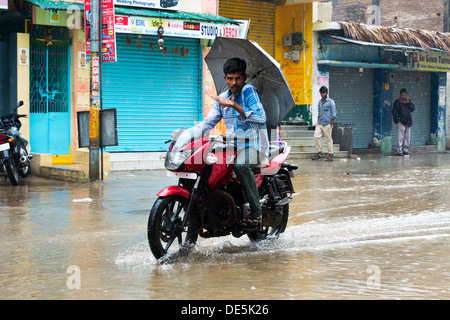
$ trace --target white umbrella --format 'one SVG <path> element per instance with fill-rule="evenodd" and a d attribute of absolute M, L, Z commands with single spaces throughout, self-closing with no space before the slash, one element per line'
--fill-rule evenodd
<path fill-rule="evenodd" d="M 295 102 L 288 84 L 278 62 L 274 59 L 255 42 L 247 39 L 217 37 L 210 51 L 205 59 L 208 66 L 211 72 L 216 88 L 218 94 L 228 89 L 224 79 L 223 66 L 225 62 L 229 59 L 238 57 L 245 60 L 247 64 L 247 82 L 255 86 L 260 93 L 262 102 L 266 113 L 267 124 L 276 128 L 283 119 L 295 105 Z"/>

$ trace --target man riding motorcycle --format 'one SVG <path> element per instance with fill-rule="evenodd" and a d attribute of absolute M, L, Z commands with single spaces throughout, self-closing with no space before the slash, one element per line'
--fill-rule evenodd
<path fill-rule="evenodd" d="M 261 209 L 256 181 L 253 170 L 255 167 L 259 166 L 261 162 L 268 154 L 269 146 L 266 125 L 266 114 L 262 105 L 259 92 L 253 85 L 244 83 L 247 79 L 246 72 L 246 61 L 239 58 L 235 58 L 227 60 L 223 67 L 226 82 L 229 89 L 218 96 L 212 98 L 216 101 L 210 112 L 203 122 L 197 125 L 204 131 L 214 128 L 221 119 L 224 119 L 227 135 L 231 135 L 237 138 L 237 149 L 238 153 L 235 162 L 234 169 L 237 176 L 242 185 L 250 206 L 250 219 L 244 219 L 243 224 L 250 228 L 255 228 L 261 225 Z"/>

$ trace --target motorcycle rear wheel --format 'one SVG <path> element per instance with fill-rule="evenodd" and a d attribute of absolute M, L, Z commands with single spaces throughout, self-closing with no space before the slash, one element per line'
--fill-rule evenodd
<path fill-rule="evenodd" d="M 185 215 L 188 202 L 186 198 L 174 195 L 172 196 L 158 198 L 152 208 L 149 216 L 147 232 L 149 245 L 152 252 L 157 260 L 165 256 L 171 256 L 175 254 L 187 254 L 193 247 L 197 241 L 198 237 L 199 221 L 196 215 L 192 211 L 184 229 L 182 227 L 183 222 L 186 217 Z"/>
<path fill-rule="evenodd" d="M 12 157 L 12 153 L 10 151 L 9 158 L 4 160 L 4 166 L 8 177 L 12 185 L 17 186 L 19 181 L 19 173 L 17 168 Z"/>

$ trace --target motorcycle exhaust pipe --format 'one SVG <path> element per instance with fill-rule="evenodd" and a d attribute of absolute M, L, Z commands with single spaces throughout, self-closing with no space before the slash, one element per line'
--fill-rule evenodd
<path fill-rule="evenodd" d="M 20 158 L 20 162 L 24 165 L 29 165 L 29 158 L 26 156 L 21 156 Z"/>

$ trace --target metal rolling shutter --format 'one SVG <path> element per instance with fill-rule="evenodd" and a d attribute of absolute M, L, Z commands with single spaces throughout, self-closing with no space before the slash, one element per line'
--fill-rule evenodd
<path fill-rule="evenodd" d="M 329 92 L 329 96 L 335 101 L 337 110 L 337 118 L 336 123 L 343 124 L 349 124 L 353 125 L 353 148 L 367 148 L 373 141 L 373 69 L 365 69 L 361 75 L 357 68 L 348 68 L 330 67 L 329 72 L 329 81 L 330 85 Z"/>
<path fill-rule="evenodd" d="M 261 1 L 239 0 L 219 0 L 219 15 L 225 17 L 233 19 L 250 19 L 250 24 L 247 38 L 256 42 L 271 55 L 275 56 L 275 14 L 276 4 L 274 3 Z"/>
<path fill-rule="evenodd" d="M 393 101 L 399 98 L 401 89 L 406 87 L 409 97 L 416 107 L 416 108 L 412 115 L 413 124 L 411 128 L 411 145 L 422 146 L 427 144 L 430 139 L 430 124 L 431 102 L 431 90 L 430 85 L 431 75 L 427 72 L 396 71 L 393 76 L 392 82 L 393 88 Z M 398 145 L 398 136 L 397 127 L 393 122 L 392 131 L 392 146 L 397 147 Z"/>
<path fill-rule="evenodd" d="M 183 127 L 192 127 L 201 117 L 201 70 L 200 45 L 199 40 L 170 37 L 165 38 L 165 45 L 168 49 L 166 55 L 158 49 L 157 44 L 158 37 L 152 36 L 143 36 L 139 37 L 129 34 L 118 34 L 117 41 L 118 63 L 103 63 L 103 108 L 117 108 L 119 146 L 106 148 L 107 152 L 139 151 L 166 151 L 167 145 L 163 142 L 169 139 L 173 130 Z"/>

